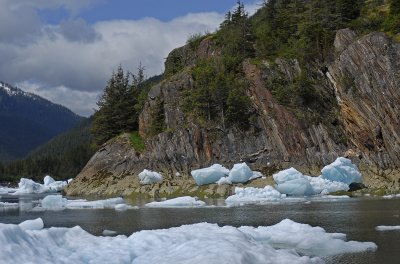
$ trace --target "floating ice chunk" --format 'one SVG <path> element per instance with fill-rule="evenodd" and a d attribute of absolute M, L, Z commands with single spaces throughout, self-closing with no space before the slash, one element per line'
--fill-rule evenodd
<path fill-rule="evenodd" d="M 272 187 L 270 186 L 265 186 L 264 188 L 260 188 L 248 187 L 244 188 L 236 187 L 234 195 L 228 197 L 225 201 L 228 204 L 247 204 L 267 202 L 273 202 L 278 201 L 287 196 L 283 195 Z"/>
<path fill-rule="evenodd" d="M 191 171 L 191 174 L 195 181 L 197 185 L 202 185 L 209 184 L 217 182 L 220 178 L 227 176 L 229 174 L 229 170 L 219 164 L 215 164 L 209 167 Z"/>
<path fill-rule="evenodd" d="M 84 199 L 74 200 L 68 200 L 60 195 L 49 195 L 40 201 L 41 208 L 48 210 L 52 210 L 75 209 L 108 209 L 125 210 L 133 208 L 127 205 L 126 205 L 123 199 L 119 197 L 117 198 L 112 198 L 104 200 L 100 200 L 90 201 Z"/>
<path fill-rule="evenodd" d="M 140 184 L 146 185 L 147 184 L 151 184 L 155 183 L 160 182 L 163 180 L 163 176 L 159 173 L 145 169 L 140 173 L 139 174 Z"/>
<path fill-rule="evenodd" d="M 216 183 L 219 185 L 229 185 L 233 183 L 229 180 L 229 179 L 228 177 L 223 177 L 219 179 Z"/>
<path fill-rule="evenodd" d="M 40 218 L 36 218 L 38 219 L 23 221 L 25 222 L 20 223 L 19 226 L 22 230 L 40 230 L 44 228 L 44 224 L 42 219 Z"/>
<path fill-rule="evenodd" d="M 68 200 L 66 207 L 68 209 L 115 209 L 116 206 L 120 204 L 125 204 L 124 199 L 119 197 L 117 198 L 112 198 L 104 200 L 86 201 L 88 200 Z"/>
<path fill-rule="evenodd" d="M 182 197 L 178 197 L 173 199 L 165 200 L 167 201 L 155 202 L 148 203 L 144 206 L 149 207 L 197 207 L 204 206 L 207 204 L 206 203 L 202 201 L 197 199 L 196 197 L 184 196 Z"/>
<path fill-rule="evenodd" d="M 71 178 L 67 180 L 67 184 L 69 184 L 74 180 Z"/>
<path fill-rule="evenodd" d="M 387 231 L 400 230 L 400 225 L 396 226 L 390 226 L 380 225 L 382 226 L 377 226 L 375 229 L 378 231 Z"/>
<path fill-rule="evenodd" d="M 322 228 L 297 223 L 290 220 L 284 220 L 278 224 L 267 227 L 242 227 L 238 228 L 230 226 L 220 227 L 216 224 L 202 223 L 158 230 L 146 230 L 135 233 L 128 237 L 122 236 L 111 237 L 93 236 L 79 227 L 67 228 L 54 228 L 31 231 L 22 229 L 16 225 L 6 224 L 0 224 L 0 243 L 3 247 L 0 251 L 0 260 L 5 263 L 73 263 L 117 263 L 122 264 L 133 263 L 137 264 L 146 263 L 208 263 L 212 264 L 223 263 L 234 263 L 238 264 L 257 263 L 273 264 L 277 263 L 310 264 L 323 263 L 322 257 L 328 255 L 377 250 L 376 244 L 368 242 L 345 241 L 345 234 L 326 233 Z"/>
<path fill-rule="evenodd" d="M 309 179 L 300 172 L 293 168 L 290 168 L 279 172 L 273 175 L 273 177 L 277 185 L 275 186 L 278 191 L 285 194 L 297 196 L 306 196 L 315 194 L 314 190 L 311 185 Z"/>
<path fill-rule="evenodd" d="M 339 157 L 332 163 L 324 167 L 321 171 L 322 175 L 320 176 L 324 179 L 327 179 L 331 181 L 342 182 L 348 184 L 355 182 L 362 183 L 362 178 L 361 174 L 356 166 L 350 160 L 343 157 Z"/>
<path fill-rule="evenodd" d="M 68 202 L 68 200 L 67 199 L 62 197 L 62 195 L 49 195 L 42 199 L 41 202 L 41 207 L 48 210 L 61 210 L 65 208 Z"/>

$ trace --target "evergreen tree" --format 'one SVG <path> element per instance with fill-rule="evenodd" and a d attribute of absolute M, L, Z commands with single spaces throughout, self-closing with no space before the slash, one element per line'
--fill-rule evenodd
<path fill-rule="evenodd" d="M 395 15 L 400 15 L 400 1 L 398 0 L 390 0 L 390 14 Z"/>

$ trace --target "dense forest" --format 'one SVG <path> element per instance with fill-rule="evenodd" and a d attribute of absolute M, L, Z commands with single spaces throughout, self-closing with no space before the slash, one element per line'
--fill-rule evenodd
<path fill-rule="evenodd" d="M 333 102 L 327 101 L 322 92 L 315 88 L 315 64 L 321 69 L 335 58 L 333 43 L 336 30 L 343 28 L 350 28 L 361 34 L 367 34 L 374 31 L 380 31 L 400 42 L 400 1 L 396 0 L 268 0 L 251 18 L 247 13 L 243 4 L 239 0 L 235 9 L 227 13 L 217 32 L 192 35 L 187 42 L 188 47 L 195 50 L 205 38 L 214 42 L 220 52 L 221 56 L 196 61 L 195 65 L 187 68 L 194 82 L 194 88 L 184 91 L 182 106 L 185 112 L 200 124 L 216 121 L 226 127 L 235 126 L 241 129 L 248 129 L 255 111 L 245 91 L 249 84 L 244 76 L 243 61 L 247 60 L 261 67 L 263 61 L 273 62 L 277 58 L 285 58 L 296 59 L 303 70 L 290 84 L 285 78 L 277 78 L 270 80 L 269 86 L 273 95 L 279 103 L 294 111 L 305 109 L 314 115 L 304 116 L 304 120 L 327 119 Z M 71 144 L 67 135 L 58 141 L 61 146 L 55 147 L 45 147 L 46 151 L 35 151 L 29 158 L 0 167 L 0 174 L 10 178 L 17 176 L 34 177 L 43 177 L 42 173 L 50 173 L 58 178 L 73 177 L 78 173 L 95 149 L 114 137 L 124 132 L 131 133 L 132 144 L 138 151 L 144 148 L 143 140 L 138 133 L 138 119 L 148 95 L 149 89 L 155 84 L 183 70 L 185 66 L 178 57 L 172 59 L 173 65 L 169 65 L 163 76 L 156 76 L 146 80 L 144 73 L 144 67 L 140 66 L 135 74 L 124 71 L 121 66 L 111 76 L 98 103 L 99 110 L 94 114 L 92 122 L 84 125 L 85 137 L 76 137 L 80 143 L 62 151 L 61 144 Z M 156 102 L 160 105 L 159 110 L 152 113 L 154 122 L 146 137 L 151 137 L 165 130 L 163 124 L 164 116 L 161 102 Z M 56 146 L 54 141 L 47 146 Z"/>

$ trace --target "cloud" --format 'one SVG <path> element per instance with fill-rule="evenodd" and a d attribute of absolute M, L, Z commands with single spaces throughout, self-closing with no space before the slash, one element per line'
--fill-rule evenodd
<path fill-rule="evenodd" d="M 16 84 L 17 87 L 22 87 L 27 92 L 33 93 L 49 100 L 53 102 L 58 102 L 68 106 L 76 112 L 84 116 L 88 116 L 92 114 L 94 110 L 100 95 L 99 92 L 91 92 L 72 90 L 65 86 L 61 86 L 53 87 L 50 89 L 43 84 L 39 84 L 38 82 L 24 81 Z"/>
<path fill-rule="evenodd" d="M 88 25 L 83 19 L 72 16 L 58 25 L 50 25 L 42 24 L 37 14 L 37 9 L 54 8 L 63 8 L 74 14 L 83 9 L 102 0 L 22 0 L 18 1 L 10 0 L 0 0 L 0 80 L 17 84 L 21 88 L 40 95 L 50 100 L 68 107 L 79 114 L 87 115 L 93 112 L 98 96 L 102 91 L 113 70 L 120 64 L 126 69 L 135 72 L 140 63 L 145 66 L 147 77 L 162 73 L 165 59 L 171 50 L 184 44 L 189 36 L 195 33 L 211 32 L 217 29 L 223 18 L 223 14 L 213 13 L 192 13 L 166 22 L 151 18 L 145 18 L 138 20 L 119 20 L 103 21 Z M 19 20 L 18 12 L 22 12 L 27 16 Z M 3 17 L 8 11 L 12 13 Z M 16 30 L 9 30 L 12 26 Z"/>

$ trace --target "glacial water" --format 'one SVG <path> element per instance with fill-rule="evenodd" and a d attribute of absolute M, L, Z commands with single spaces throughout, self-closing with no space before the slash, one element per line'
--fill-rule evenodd
<path fill-rule="evenodd" d="M 133 205 L 139 205 L 139 209 L 135 209 L 124 211 L 117 211 L 113 209 L 82 209 L 55 211 L 38 211 L 32 210 L 43 196 L 39 195 L 15 196 L 3 195 L 0 201 L 5 202 L 19 203 L 19 208 L 0 208 L 0 223 L 11 223 L 16 224 L 26 220 L 41 217 L 45 223 L 45 227 L 72 227 L 78 225 L 87 231 L 95 235 L 101 235 L 104 230 L 112 230 L 120 234 L 129 235 L 138 230 L 167 228 L 202 222 L 216 223 L 220 225 L 245 226 L 267 226 L 275 224 L 286 218 L 299 222 L 322 227 L 328 232 L 338 232 L 347 234 L 347 240 L 368 241 L 376 243 L 379 249 L 375 252 L 348 254 L 322 258 L 328 263 L 352 263 L 356 264 L 377 263 L 399 263 L 400 257 L 400 231 L 378 231 L 374 228 L 379 225 L 400 225 L 400 199 L 385 199 L 368 197 L 320 201 L 289 203 L 276 203 L 261 205 L 251 205 L 232 207 L 224 206 L 223 200 L 208 200 L 207 203 L 214 206 L 202 208 L 146 208 L 142 207 L 144 201 L 128 201 Z"/>

